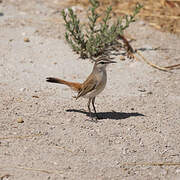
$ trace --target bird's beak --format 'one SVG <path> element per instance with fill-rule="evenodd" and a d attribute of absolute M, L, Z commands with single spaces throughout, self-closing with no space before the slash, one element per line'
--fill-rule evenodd
<path fill-rule="evenodd" d="M 116 61 L 112 61 L 110 59 L 107 63 L 107 64 L 114 63 L 118 63 Z"/>

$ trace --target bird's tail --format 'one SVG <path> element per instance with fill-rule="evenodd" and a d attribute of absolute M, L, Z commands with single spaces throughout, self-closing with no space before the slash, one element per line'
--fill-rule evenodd
<path fill-rule="evenodd" d="M 71 82 L 63 80 L 58 78 L 49 77 L 47 78 L 46 79 L 47 82 L 56 83 L 63 84 L 69 86 L 72 90 L 80 92 L 79 91 L 81 90 L 82 86 L 82 84 L 80 83 Z"/>

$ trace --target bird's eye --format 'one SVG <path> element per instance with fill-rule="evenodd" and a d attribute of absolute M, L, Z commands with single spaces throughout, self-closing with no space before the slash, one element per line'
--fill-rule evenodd
<path fill-rule="evenodd" d="M 105 62 L 101 62 L 101 64 L 105 64 Z"/>

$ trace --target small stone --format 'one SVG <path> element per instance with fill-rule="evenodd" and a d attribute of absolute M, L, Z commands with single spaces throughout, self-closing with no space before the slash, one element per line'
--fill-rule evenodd
<path fill-rule="evenodd" d="M 54 126 L 52 126 L 51 125 L 50 130 L 52 130 L 56 127 Z"/>
<path fill-rule="evenodd" d="M 31 96 L 34 98 L 39 98 L 39 96 L 35 95 Z"/>
<path fill-rule="evenodd" d="M 143 87 L 142 89 L 138 89 L 139 92 L 146 92 L 146 91 Z"/>
<path fill-rule="evenodd" d="M 159 83 L 159 80 L 155 80 L 154 82 L 155 84 Z"/>
<path fill-rule="evenodd" d="M 24 123 L 24 120 L 22 118 L 18 118 L 17 121 L 19 123 Z"/>
<path fill-rule="evenodd" d="M 142 26 L 146 25 L 145 21 L 139 21 L 139 24 Z"/>
<path fill-rule="evenodd" d="M 154 94 L 150 91 L 146 93 L 149 95 L 151 95 Z"/>
<path fill-rule="evenodd" d="M 24 40 L 24 42 L 30 42 L 30 39 L 25 37 Z"/>
<path fill-rule="evenodd" d="M 23 92 L 27 89 L 25 88 L 20 88 L 20 91 Z"/>

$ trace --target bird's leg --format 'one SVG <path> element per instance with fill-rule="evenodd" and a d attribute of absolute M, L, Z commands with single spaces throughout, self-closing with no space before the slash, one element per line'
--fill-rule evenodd
<path fill-rule="evenodd" d="M 95 96 L 92 100 L 92 103 L 95 114 L 97 118 L 98 120 L 99 118 L 97 114 L 97 112 L 95 106 Z"/>
<path fill-rule="evenodd" d="M 89 98 L 88 103 L 88 108 L 91 119 L 92 117 L 93 119 L 92 114 L 90 107 L 91 102 L 92 98 Z"/>

